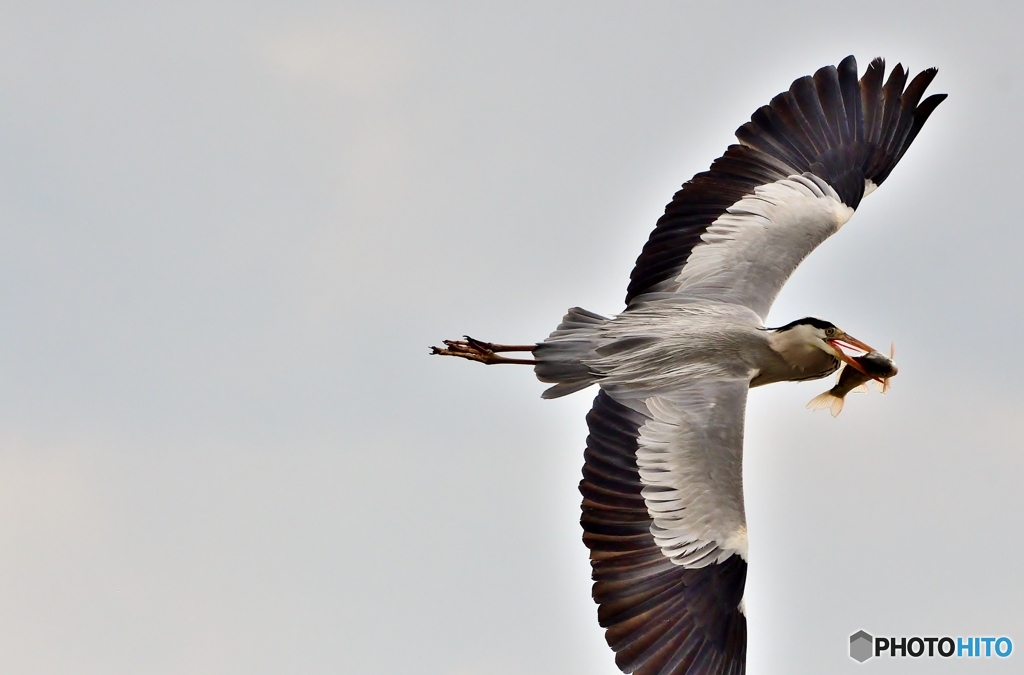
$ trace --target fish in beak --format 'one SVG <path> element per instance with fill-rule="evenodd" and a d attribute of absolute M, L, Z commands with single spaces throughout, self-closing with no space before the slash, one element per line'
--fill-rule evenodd
<path fill-rule="evenodd" d="M 852 368 L 871 378 L 881 380 L 870 373 L 853 357 L 859 356 L 876 351 L 872 347 L 861 341 L 843 332 L 840 336 L 833 338 L 827 338 L 826 341 L 833 349 L 837 357 Z M 861 354 L 850 355 L 843 349 L 855 350 L 861 352 Z"/>
<path fill-rule="evenodd" d="M 863 384 L 870 379 L 874 379 L 881 383 L 882 394 L 888 389 L 890 378 L 896 375 L 898 370 L 892 359 L 894 352 L 894 345 L 888 358 L 876 351 L 871 351 L 863 355 L 852 357 L 842 369 L 835 386 L 814 398 L 807 404 L 807 408 L 816 409 L 829 408 L 833 417 L 837 416 L 843 408 L 846 395 L 852 391 L 868 390 Z"/>

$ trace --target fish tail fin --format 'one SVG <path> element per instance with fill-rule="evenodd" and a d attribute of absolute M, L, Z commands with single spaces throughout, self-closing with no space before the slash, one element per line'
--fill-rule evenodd
<path fill-rule="evenodd" d="M 828 408 L 833 417 L 836 417 L 842 409 L 844 404 L 844 399 L 833 395 L 829 390 L 811 399 L 806 406 L 808 409 L 817 410 Z"/>
<path fill-rule="evenodd" d="M 833 397 L 834 400 L 831 401 L 830 410 L 831 414 L 834 418 L 838 416 L 842 410 L 844 406 L 845 399 L 841 397 Z"/>

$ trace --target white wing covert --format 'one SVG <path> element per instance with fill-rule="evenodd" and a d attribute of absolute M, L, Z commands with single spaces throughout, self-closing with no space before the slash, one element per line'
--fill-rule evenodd
<path fill-rule="evenodd" d="M 744 414 L 749 381 L 744 379 L 699 383 L 682 387 L 670 397 L 660 396 L 645 399 L 650 418 L 639 429 L 636 455 L 639 477 L 644 486 L 641 492 L 651 520 L 651 533 L 663 554 L 676 565 L 697 568 L 720 562 L 736 552 L 745 559 L 747 547 L 742 488 L 742 457 Z"/>
<path fill-rule="evenodd" d="M 842 203 L 836 192 L 821 178 L 810 172 L 756 187 L 753 194 L 744 197 L 715 220 L 702 236 L 702 243 L 694 248 L 685 265 L 674 279 L 676 295 L 697 299 L 713 300 L 747 306 L 764 320 L 775 298 L 793 271 L 808 254 L 849 220 L 854 210 Z"/>

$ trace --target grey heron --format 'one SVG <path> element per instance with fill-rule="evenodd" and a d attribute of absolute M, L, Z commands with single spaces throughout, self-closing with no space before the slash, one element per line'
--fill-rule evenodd
<path fill-rule="evenodd" d="M 551 385 L 542 396 L 553 399 L 596 384 L 600 388 L 587 419 L 589 430 L 581 485 L 583 538 L 590 554 L 599 621 L 622 672 L 655 675 L 691 673 L 744 673 L 747 628 L 743 604 L 747 550 L 741 466 L 747 389 L 775 382 L 818 379 L 836 371 L 843 362 L 870 377 L 851 352 L 873 350 L 828 321 L 807 317 L 773 329 L 763 323 L 777 294 L 801 260 L 848 221 L 864 197 L 885 181 L 945 94 L 923 97 L 937 70 L 924 69 L 907 84 L 909 72 L 897 64 L 886 80 L 884 60 L 874 59 L 860 78 L 853 56 L 797 80 L 736 131 L 738 142 L 676 192 L 646 243 L 631 274 L 624 311 L 611 319 L 579 308 L 570 309 L 554 332 L 538 345 L 502 345 L 473 340 L 449 340 L 432 352 L 488 363 L 532 364 L 538 379 Z M 532 359 L 502 355 L 529 351 Z"/>

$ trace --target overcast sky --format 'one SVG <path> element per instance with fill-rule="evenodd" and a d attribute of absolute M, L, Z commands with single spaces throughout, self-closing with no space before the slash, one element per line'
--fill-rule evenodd
<path fill-rule="evenodd" d="M 895 341 L 900 372 L 889 395 L 852 395 L 838 420 L 803 407 L 832 381 L 757 389 L 748 406 L 745 481 L 751 552 L 747 595 L 750 674 L 890 672 L 1015 673 L 1024 657 L 1024 489 L 1022 226 L 1024 6 L 1017 3 L 625 2 L 33 2 L 0 2 L 0 672 L 37 674 L 354 673 L 389 675 L 611 675 L 618 672 L 596 621 L 580 527 L 578 485 L 591 391 L 548 402 L 528 369 L 492 368 L 428 357 L 427 346 L 466 333 L 494 341 L 531 342 L 547 336 L 570 305 L 610 314 L 620 311 L 630 268 L 663 206 L 682 182 L 720 155 L 749 114 L 800 76 L 854 53 L 863 69 L 873 56 L 940 71 L 931 91 L 950 93 L 895 171 L 846 227 L 800 267 L 771 312 L 770 324 L 816 315 L 883 349 Z M 877 635 L 1008 635 L 1015 641 L 1011 661 L 852 662 L 847 637 L 860 628 Z"/>

